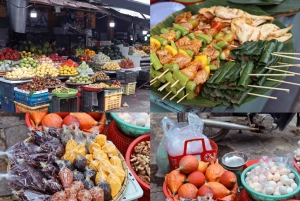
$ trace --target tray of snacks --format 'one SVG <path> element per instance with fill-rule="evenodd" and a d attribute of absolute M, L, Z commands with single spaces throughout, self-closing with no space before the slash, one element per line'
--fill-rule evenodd
<path fill-rule="evenodd" d="M 62 87 L 55 88 L 52 92 L 56 97 L 63 98 L 70 98 L 76 96 L 76 95 L 78 92 L 78 90 L 61 86 Z"/>

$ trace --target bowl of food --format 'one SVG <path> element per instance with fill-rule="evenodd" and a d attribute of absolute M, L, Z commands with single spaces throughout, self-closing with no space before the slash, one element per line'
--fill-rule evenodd
<path fill-rule="evenodd" d="M 241 180 L 242 184 L 247 191 L 249 195 L 253 200 L 258 201 L 276 201 L 288 199 L 293 198 L 300 190 L 300 177 L 296 170 L 293 169 L 286 166 L 282 163 L 276 163 L 270 162 L 268 163 L 262 163 L 250 166 L 244 170 L 241 176 Z M 261 171 L 265 171 L 264 173 L 260 174 Z"/>
<path fill-rule="evenodd" d="M 112 118 L 116 121 L 117 127 L 125 134 L 134 137 L 138 137 L 144 134 L 150 133 L 150 115 L 147 113 L 110 113 Z"/>

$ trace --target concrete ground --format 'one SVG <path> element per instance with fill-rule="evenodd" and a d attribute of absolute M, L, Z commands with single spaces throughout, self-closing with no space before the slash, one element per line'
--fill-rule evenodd
<path fill-rule="evenodd" d="M 225 138 L 218 142 L 219 151 L 218 155 L 219 161 L 224 154 L 233 151 L 240 151 L 246 153 L 250 160 L 253 159 L 258 158 L 263 155 L 270 156 L 283 156 L 288 153 L 292 153 L 297 147 L 297 141 L 300 140 L 300 129 L 296 127 L 296 118 L 294 118 L 292 122 L 286 127 L 284 131 L 280 131 L 276 130 L 269 134 L 259 134 L 247 131 L 240 133 L 237 131 L 230 131 Z M 165 197 L 162 190 L 162 186 L 164 178 L 159 177 L 155 176 L 157 170 L 156 159 L 156 152 L 160 142 L 163 135 L 163 131 L 161 125 L 161 121 L 163 117 L 168 117 L 177 122 L 177 117 L 175 113 L 155 113 L 155 115 L 152 114 L 151 119 L 151 201 L 160 200 L 160 201 L 165 200 Z"/>
<path fill-rule="evenodd" d="M 123 94 L 122 99 L 121 108 L 107 111 L 108 112 L 150 112 L 150 91 L 151 90 L 142 88 L 142 89 L 137 90 L 135 94 L 136 96 L 134 99 L 134 95 L 128 95 L 128 96 Z M 124 104 L 125 102 L 130 107 L 125 107 Z"/>

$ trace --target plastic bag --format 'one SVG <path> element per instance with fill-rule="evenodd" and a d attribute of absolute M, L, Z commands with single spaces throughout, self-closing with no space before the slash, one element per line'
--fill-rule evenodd
<path fill-rule="evenodd" d="M 97 184 L 97 186 L 101 188 L 104 192 L 104 201 L 110 201 L 112 199 L 111 190 L 110 184 L 106 181 L 103 181 Z"/>
<path fill-rule="evenodd" d="M 101 147 L 105 145 L 107 141 L 107 136 L 102 134 L 98 134 L 98 136 L 97 134 L 94 141 L 101 146 Z"/>
<path fill-rule="evenodd" d="M 93 155 L 91 154 L 86 154 L 85 157 L 87 161 L 88 166 L 93 159 Z"/>
<path fill-rule="evenodd" d="M 76 181 L 83 181 L 84 179 L 85 178 L 83 173 L 78 171 L 78 170 L 75 169 L 73 172 L 73 180 Z"/>
<path fill-rule="evenodd" d="M 51 198 L 50 201 L 67 201 L 67 197 L 65 192 L 63 191 L 58 191 L 60 192 L 56 192 Z"/>
<path fill-rule="evenodd" d="M 85 157 L 80 155 L 76 155 L 76 157 L 74 161 L 74 167 L 80 171 L 83 172 L 85 168 L 85 167 L 87 164 L 86 158 Z"/>
<path fill-rule="evenodd" d="M 9 184 L 11 189 L 16 191 L 25 190 L 31 190 L 38 191 L 44 193 L 45 193 L 45 190 L 43 184 L 43 176 L 40 171 L 31 167 L 25 163 L 24 164 L 14 165 L 10 170 L 7 175 L 7 180 Z"/>
<path fill-rule="evenodd" d="M 65 147 L 69 140 L 70 140 L 74 137 L 73 136 L 74 131 L 71 126 L 69 126 L 63 125 L 62 131 L 60 137 L 61 141 L 64 145 Z"/>
<path fill-rule="evenodd" d="M 46 126 L 43 127 L 45 132 L 50 135 L 54 137 L 59 139 L 62 131 L 62 129 L 58 129 L 54 127 L 44 127 Z"/>
<path fill-rule="evenodd" d="M 109 161 L 109 159 L 107 155 L 103 150 L 95 149 L 93 153 L 93 158 L 99 160 L 105 160 Z"/>
<path fill-rule="evenodd" d="M 118 151 L 116 147 L 112 142 L 108 141 L 107 141 L 103 147 L 102 145 L 102 149 L 109 157 L 116 156 L 118 155 Z"/>
<path fill-rule="evenodd" d="M 97 171 L 99 168 L 99 164 L 100 164 L 99 160 L 92 160 L 91 162 L 90 160 L 89 168 L 93 169 Z"/>
<path fill-rule="evenodd" d="M 104 191 L 99 187 L 94 187 L 90 189 L 89 192 L 91 193 L 92 197 L 92 201 L 104 201 Z"/>
<path fill-rule="evenodd" d="M 94 188 L 94 184 L 93 180 L 90 179 L 92 178 L 86 177 L 83 181 L 84 188 L 88 190 L 92 188 L 93 186 Z"/>
<path fill-rule="evenodd" d="M 89 178 L 93 179 L 91 180 L 95 180 L 95 179 L 97 172 L 93 169 L 91 169 L 87 166 L 86 168 L 85 166 L 84 177 Z"/>
<path fill-rule="evenodd" d="M 31 190 L 24 190 L 26 191 L 20 190 L 22 191 L 15 191 L 12 193 L 18 196 L 20 201 L 29 201 L 27 200 L 34 201 L 49 201 L 51 197 L 51 195 L 43 194 L 39 192 Z"/>
<path fill-rule="evenodd" d="M 117 156 L 112 156 L 109 161 L 110 161 L 110 162 L 112 165 L 122 167 L 122 163 L 121 159 Z"/>
<path fill-rule="evenodd" d="M 78 201 L 92 201 L 92 196 L 88 190 L 82 189 L 84 190 L 79 191 L 77 195 L 77 197 Z"/>
<path fill-rule="evenodd" d="M 92 153 L 96 150 L 102 150 L 102 148 L 99 144 L 95 142 L 91 142 L 89 147 L 88 150 L 90 154 L 94 154 Z"/>
<path fill-rule="evenodd" d="M 270 165 L 273 163 L 278 164 L 282 163 L 283 164 L 288 168 L 293 169 L 294 169 L 294 164 L 293 155 L 289 153 L 287 154 L 283 157 L 274 157 L 262 156 L 260 159 L 260 163 L 266 163 Z"/>
<path fill-rule="evenodd" d="M 59 191 L 63 190 L 61 183 L 55 178 L 53 178 L 48 180 L 44 179 L 43 180 L 44 185 L 46 192 L 47 192 L 51 194 L 53 194 Z"/>
<path fill-rule="evenodd" d="M 73 174 L 71 170 L 65 167 L 63 167 L 59 172 L 59 177 L 62 184 L 64 188 L 69 188 L 71 185 L 73 181 Z"/>
<path fill-rule="evenodd" d="M 111 172 L 109 173 L 116 175 L 114 176 L 118 176 L 122 184 L 125 178 L 126 174 L 123 168 L 119 166 L 111 166 L 109 171 Z"/>
<path fill-rule="evenodd" d="M 59 142 L 48 141 L 40 145 L 40 148 L 48 152 L 50 152 L 54 154 L 56 156 L 60 158 L 61 157 L 62 157 L 65 152 L 65 150 L 63 144 Z"/>
<path fill-rule="evenodd" d="M 66 160 L 59 160 L 57 159 L 54 161 L 57 166 L 60 168 L 58 169 L 63 169 L 61 168 L 66 167 L 72 171 L 75 170 L 75 169 L 73 165 L 70 161 Z"/>
<path fill-rule="evenodd" d="M 34 154 L 23 156 L 25 157 L 21 159 L 17 159 L 17 163 L 20 164 L 26 163 L 30 166 L 36 168 L 42 168 L 41 163 L 52 163 L 54 159 L 54 156 L 50 153 L 36 153 L 38 154 Z"/>
<path fill-rule="evenodd" d="M 184 144 L 185 140 L 196 138 L 203 138 L 206 146 L 206 150 L 212 150 L 209 140 L 206 136 L 202 134 L 203 128 L 203 122 L 196 114 L 190 113 L 188 115 L 188 122 L 175 123 L 170 119 L 166 117 L 162 119 L 162 127 L 164 131 L 164 134 L 161 141 L 157 151 L 156 158 L 156 162 L 159 168 L 156 176 L 160 177 L 164 177 L 164 175 L 170 172 L 170 166 L 168 158 L 168 152 L 172 156 L 182 155 L 184 151 Z M 196 141 L 194 142 L 189 142 L 187 145 L 187 154 L 199 153 L 203 152 L 202 141 Z"/>
<path fill-rule="evenodd" d="M 118 193 L 120 190 L 122 186 L 122 183 L 120 179 L 117 175 L 110 173 L 108 176 L 107 180 L 111 188 L 111 193 L 112 197 L 115 197 Z"/>
<path fill-rule="evenodd" d="M 54 178 L 58 178 L 59 169 L 50 163 L 48 163 L 40 162 L 40 165 L 42 169 L 41 170 L 48 179 Z"/>
<path fill-rule="evenodd" d="M 38 145 L 40 145 L 48 141 L 60 143 L 60 140 L 59 139 L 47 134 L 47 133 L 42 131 L 36 130 L 31 130 L 31 132 L 29 134 L 32 140 Z"/>

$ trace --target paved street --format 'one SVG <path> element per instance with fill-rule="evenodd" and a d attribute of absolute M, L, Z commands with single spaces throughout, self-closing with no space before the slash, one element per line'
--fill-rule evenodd
<path fill-rule="evenodd" d="M 242 133 L 238 133 L 238 131 L 230 131 L 224 139 L 218 143 L 219 151 L 218 155 L 219 159 L 226 153 L 233 151 L 240 151 L 248 154 L 249 159 L 253 159 L 258 158 L 263 155 L 272 156 L 281 156 L 291 152 L 296 149 L 297 145 L 297 141 L 300 140 L 300 129 L 296 127 L 296 119 L 295 117 L 288 127 L 282 132 L 278 131 L 274 131 L 270 134 L 260 134 L 244 131 Z M 163 131 L 161 127 L 161 119 L 166 116 L 176 121 L 177 121 L 176 114 L 170 113 L 156 113 L 151 115 L 151 185 L 151 201 L 158 201 L 166 200 L 162 191 L 162 186 L 164 178 L 156 177 L 157 167 L 155 157 L 156 159 L 156 152 L 163 134 Z"/>

